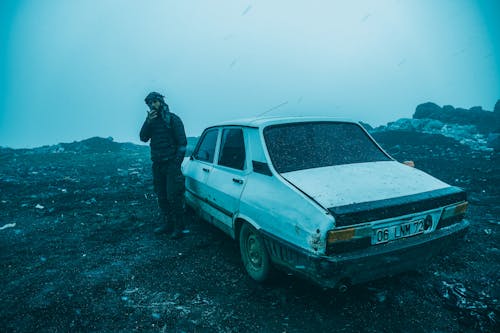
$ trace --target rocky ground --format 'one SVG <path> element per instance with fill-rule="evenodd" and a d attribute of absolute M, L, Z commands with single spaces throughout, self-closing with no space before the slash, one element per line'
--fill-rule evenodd
<path fill-rule="evenodd" d="M 500 157 L 491 151 L 476 151 L 452 139 L 437 135 L 389 131 L 374 134 L 384 148 L 398 160 L 414 160 L 417 167 L 451 184 L 466 188 L 469 195 L 471 228 L 465 240 L 423 269 L 357 286 L 342 294 L 323 289 L 292 276 L 281 273 L 272 284 L 261 285 L 254 282 L 246 275 L 240 261 L 237 245 L 217 229 L 186 215 L 188 232 L 180 241 L 155 236 L 156 204 L 153 194 L 148 147 L 120 144 L 104 139 L 92 139 L 77 143 L 27 150 L 0 149 L 0 332 L 135 331 L 186 332 L 285 332 L 330 331 L 355 332 L 499 332 L 500 266 Z"/>

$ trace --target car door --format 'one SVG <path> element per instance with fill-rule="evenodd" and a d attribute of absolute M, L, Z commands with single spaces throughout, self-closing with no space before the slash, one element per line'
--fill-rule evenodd
<path fill-rule="evenodd" d="M 200 213 L 206 212 L 210 211 L 208 204 L 211 200 L 211 191 L 207 184 L 211 171 L 212 171 L 218 145 L 219 128 L 212 128 L 206 130 L 201 137 L 183 172 L 186 178 L 185 182 L 186 188 L 186 198 L 191 205 L 201 210 Z"/>
<path fill-rule="evenodd" d="M 223 224 L 219 227 L 226 229 L 225 232 L 232 233 L 232 227 L 233 217 L 239 208 L 239 201 L 247 178 L 248 170 L 246 154 L 244 133 L 243 128 L 235 127 L 222 128 L 221 136 L 220 149 L 218 150 L 217 163 L 214 163 L 214 167 L 208 180 L 208 185 L 212 191 L 212 204 L 219 209 L 218 220 Z"/>

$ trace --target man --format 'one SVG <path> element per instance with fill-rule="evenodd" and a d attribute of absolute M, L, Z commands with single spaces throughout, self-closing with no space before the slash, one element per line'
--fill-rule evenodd
<path fill-rule="evenodd" d="M 171 233 L 171 238 L 174 239 L 182 237 L 182 233 L 184 212 L 184 178 L 181 172 L 180 168 L 186 149 L 187 142 L 183 124 L 180 118 L 176 115 L 170 112 L 168 106 L 164 100 L 164 96 L 156 92 L 150 92 L 144 100 L 150 109 L 146 119 L 140 131 L 140 139 L 144 142 L 150 141 L 154 189 L 157 195 L 158 203 L 161 213 L 161 223 L 160 227 L 155 229 L 155 233 Z"/>

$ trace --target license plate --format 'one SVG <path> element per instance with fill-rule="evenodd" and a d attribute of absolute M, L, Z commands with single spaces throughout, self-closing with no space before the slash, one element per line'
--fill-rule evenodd
<path fill-rule="evenodd" d="M 380 244 L 399 239 L 409 237 L 420 234 L 424 232 L 424 219 L 417 219 L 419 220 L 414 220 L 400 224 L 393 225 L 386 227 L 374 229 L 372 237 L 372 245 Z"/>

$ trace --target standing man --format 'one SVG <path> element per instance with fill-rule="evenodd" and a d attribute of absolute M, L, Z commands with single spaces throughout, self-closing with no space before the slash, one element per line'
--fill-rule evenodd
<path fill-rule="evenodd" d="M 141 141 L 146 142 L 150 140 L 151 158 L 153 162 L 152 166 L 154 189 L 157 195 L 158 203 L 161 213 L 161 226 L 155 229 L 155 233 L 171 233 L 170 238 L 175 239 L 182 237 L 182 233 L 184 213 L 184 178 L 181 172 L 180 168 L 186 149 L 187 142 L 183 124 L 180 118 L 176 115 L 170 112 L 167 104 L 165 103 L 164 96 L 156 92 L 150 92 L 145 99 L 145 103 L 149 106 L 150 110 L 144 123 L 140 131 L 140 137 Z"/>

